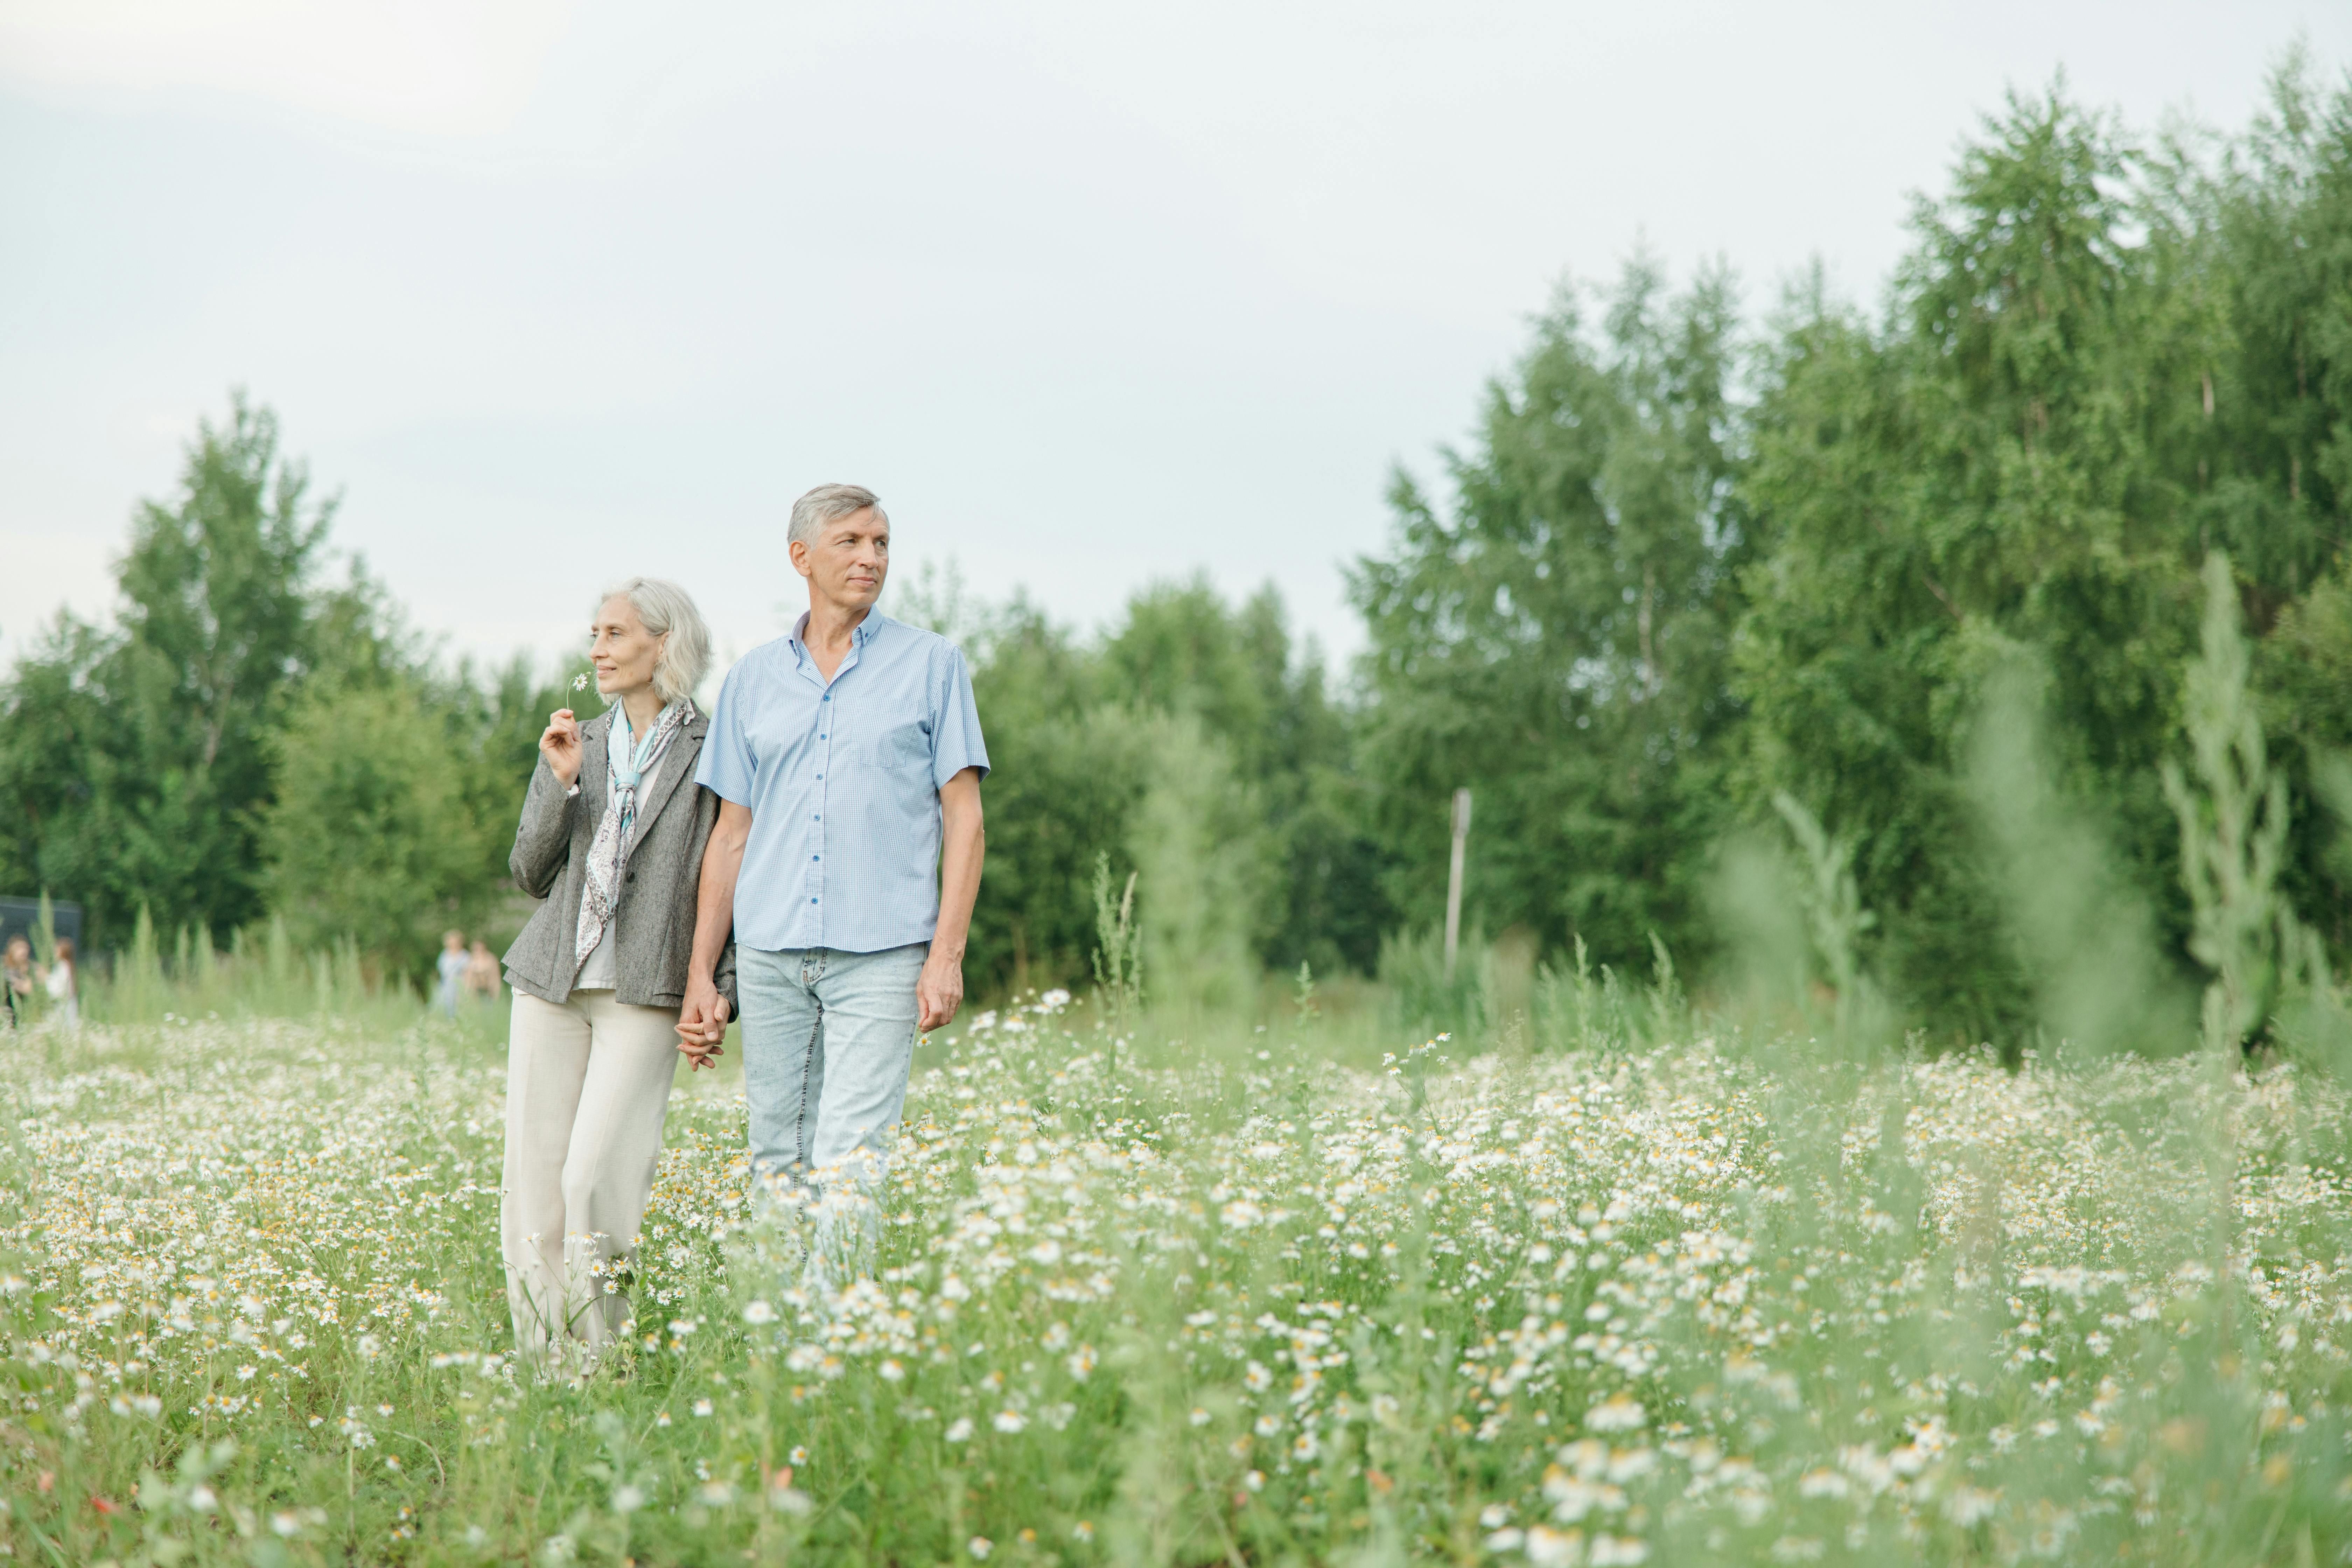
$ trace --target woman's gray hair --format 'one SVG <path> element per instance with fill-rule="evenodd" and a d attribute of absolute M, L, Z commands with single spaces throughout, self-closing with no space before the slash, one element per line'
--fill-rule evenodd
<path fill-rule="evenodd" d="M 814 543 L 818 533 L 825 524 L 869 508 L 887 527 L 888 520 L 875 493 L 864 487 L 848 484 L 825 484 L 808 490 L 793 504 L 788 523 L 788 542 Z"/>
<path fill-rule="evenodd" d="M 626 598 L 649 633 L 667 637 L 656 665 L 652 683 L 665 704 L 691 698 L 709 667 L 710 637 L 706 625 L 688 592 L 672 581 L 635 575 L 606 590 L 598 606 L 615 597 Z"/>

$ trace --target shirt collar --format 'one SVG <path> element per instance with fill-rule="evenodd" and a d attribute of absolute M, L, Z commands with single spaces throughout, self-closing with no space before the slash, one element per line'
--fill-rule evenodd
<path fill-rule="evenodd" d="M 887 620 L 877 609 L 870 611 L 853 631 L 853 648 L 861 648 L 872 640 Z M 797 653 L 805 653 L 804 635 L 812 613 L 804 610 L 796 620 L 788 635 L 788 639 Z"/>
<path fill-rule="evenodd" d="M 878 633 L 887 619 L 877 611 L 870 611 L 852 632 L 852 645 L 834 676 L 835 681 L 861 661 L 864 649 Z M 804 612 L 794 623 L 787 639 L 793 651 L 796 669 L 803 677 L 821 686 L 826 684 L 814 667 L 804 642 L 805 630 L 811 613 Z"/>

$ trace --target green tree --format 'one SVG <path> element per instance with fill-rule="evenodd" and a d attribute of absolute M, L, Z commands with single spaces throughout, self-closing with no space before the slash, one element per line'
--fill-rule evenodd
<path fill-rule="evenodd" d="M 80 899 L 100 942 L 145 903 L 162 926 L 203 922 L 225 931 L 262 914 L 265 890 L 256 835 L 273 792 L 273 740 L 299 685 L 316 661 L 321 616 L 340 618 L 346 646 L 379 637 L 373 591 L 362 579 L 329 593 L 313 584 L 333 505 L 310 502 L 303 467 L 279 458 L 276 418 L 237 397 L 226 426 L 203 425 L 188 454 L 177 500 L 141 506 L 117 579 L 125 606 L 119 627 L 107 630 L 64 615 L 18 666 L 0 699 L 0 790 L 14 805 L 0 853 L 7 879 Z"/>
<path fill-rule="evenodd" d="M 2273 75 L 2268 106 L 2222 157 L 2218 173 L 2189 165 L 2174 180 L 2195 223 L 2191 250 L 2218 318 L 2210 345 L 2193 367 L 2195 416 L 2189 435 L 2199 482 L 2196 523 L 2202 539 L 2228 548 L 2252 595 L 2257 629 L 2265 629 L 2276 605 L 2307 589 L 2346 542 L 2344 500 L 2352 489 L 2352 88 L 2323 94 L 2302 51 L 2294 50 Z"/>
<path fill-rule="evenodd" d="M 989 850 L 966 961 L 977 984 L 1015 987 L 1072 980 L 1087 973 L 1094 937 L 1087 893 L 1097 857 L 1107 853 L 1127 866 L 1126 827 L 1146 787 L 1148 745 L 1132 711 L 1108 700 L 1096 654 L 1018 597 L 968 642 L 978 704 L 991 755 L 992 772 L 983 790 Z"/>
<path fill-rule="evenodd" d="M 2289 780 L 2294 809 L 2282 885 L 2304 917 L 2340 955 L 2352 948 L 2352 580 L 2343 554 L 2347 531 L 2345 498 L 2352 489 L 2352 87 L 2321 92 L 2306 58 L 2297 50 L 2274 73 L 2269 104 L 2205 188 L 2229 329 L 2201 382 L 2198 461 L 2213 480 L 2200 499 L 2200 530 L 2228 546 L 2248 582 L 2251 630 L 2270 632 L 2258 648 L 2256 671 L 2278 770 Z"/>
<path fill-rule="evenodd" d="M 1445 456 L 1458 500 L 1448 517 L 1402 472 L 1391 489 L 1397 529 L 1387 552 L 1358 562 L 1349 582 L 1368 629 L 1361 765 L 1393 905 L 1415 923 L 1437 920 L 1446 878 L 1449 797 L 1469 785 L 1476 800 L 1467 901 L 1489 930 L 1523 923 L 1555 946 L 1580 936 L 1602 961 L 1647 963 L 1652 932 L 1678 946 L 1699 940 L 1698 898 L 1707 848 L 1722 821 L 1719 784 L 1726 740 L 1737 714 L 1724 679 L 1736 571 L 1755 545 L 1734 489 L 1738 432 L 1728 391 L 1736 357 L 1736 289 L 1727 269 L 1713 268 L 1675 296 L 1654 262 L 1635 260 L 1609 297 L 1596 332 L 1586 322 L 1580 293 L 1564 289 L 1510 381 L 1489 386 L 1475 447 Z"/>
<path fill-rule="evenodd" d="M 142 505 L 118 575 L 125 609 L 113 628 L 63 616 L 0 688 L 0 789 L 17 807 L 0 821 L 0 882 L 52 889 L 88 905 L 92 948 L 121 941 L 142 906 L 161 928 L 233 930 L 280 907 L 309 941 L 350 937 L 400 964 L 422 964 L 418 933 L 453 919 L 498 931 L 518 922 L 504 861 L 544 714 L 566 700 L 560 683 L 538 681 L 527 658 L 488 672 L 439 667 L 356 562 L 339 582 L 320 581 L 332 505 L 311 503 L 302 466 L 280 458 L 275 417 L 237 397 L 225 426 L 201 426 L 174 503 Z"/>
<path fill-rule="evenodd" d="M 1234 606 L 1201 577 L 1143 587 L 1100 637 L 1086 638 L 1054 624 L 1021 597 L 992 612 L 965 605 L 959 615 L 994 768 L 985 790 L 990 848 L 968 962 L 981 984 L 1040 984 L 1087 976 L 1096 939 L 1089 895 L 1098 858 L 1108 856 L 1123 876 L 1181 835 L 1164 795 L 1168 779 L 1193 776 L 1194 758 L 1171 752 L 1204 745 L 1216 754 L 1217 801 L 1204 805 L 1221 844 L 1245 837 L 1248 849 L 1234 877 L 1217 872 L 1219 918 L 1236 918 L 1250 963 L 1293 971 L 1304 960 L 1320 972 L 1372 967 L 1385 918 L 1375 846 L 1361 827 L 1349 715 L 1328 693 L 1317 651 L 1294 645 L 1280 600 L 1270 588 Z M 1143 921 L 1192 894 L 1170 884 L 1174 868 L 1162 855 L 1136 893 Z M 919 583 L 907 614 L 940 621 L 955 585 Z"/>
<path fill-rule="evenodd" d="M 1227 751 L 1193 712 L 1157 716 L 1149 725 L 1150 781 L 1129 826 L 1129 848 L 1139 870 L 1139 911 L 1147 998 L 1153 1005 L 1182 1015 L 1219 1014 L 1253 1005 L 1260 963 L 1251 940 L 1257 916 L 1266 905 L 1268 828 L 1253 794 L 1235 777 Z"/>
<path fill-rule="evenodd" d="M 280 742 L 281 771 L 265 829 L 271 900 L 299 942 L 319 947 L 348 935 L 366 949 L 417 968 L 427 963 L 443 928 L 474 926 L 497 885 L 483 875 L 485 859 L 506 849 L 491 821 L 467 806 L 468 769 L 453 763 L 446 719 L 427 709 L 414 681 L 397 678 L 383 689 L 320 685 L 299 705 Z"/>
<path fill-rule="evenodd" d="M 2266 727 L 2276 749 L 2274 766 L 2289 784 L 2293 810 L 2281 886 L 2304 917 L 2337 954 L 2352 948 L 2352 580 L 2341 566 L 2318 581 L 2310 593 L 2283 607 L 2271 636 L 2257 646 L 2256 677 Z"/>
<path fill-rule="evenodd" d="M 1949 198 L 1917 210 L 1918 246 L 1901 272 L 1888 329 L 1874 334 L 1852 314 L 1800 300 L 1768 360 L 1745 494 L 1774 542 L 1747 575 L 1734 690 L 1750 711 L 1742 781 L 1750 808 L 1786 790 L 1859 848 L 1855 869 L 1864 901 L 1880 913 L 1876 956 L 1906 1002 L 1969 1034 L 2016 1026 L 2026 993 L 2000 934 L 2000 903 L 1961 783 L 1960 738 L 1990 675 L 2020 645 L 2042 650 L 2053 677 L 2046 695 L 2054 765 L 2066 793 L 2100 801 L 2144 887 L 2170 887 L 2178 840 L 2157 783 L 2196 621 L 2189 456 L 2168 438 L 2194 407 L 2190 364 L 2207 317 L 2182 305 L 2183 276 L 2151 234 L 2180 215 L 2162 207 L 2116 129 L 2053 96 L 2017 100 L 1961 157 Z"/>
<path fill-rule="evenodd" d="M 568 685 L 584 659 L 542 678 L 525 656 L 484 672 L 465 659 L 445 669 L 413 653 L 402 658 L 369 658 L 323 668 L 312 675 L 280 741 L 278 794 L 266 818 L 262 849 L 270 868 L 270 902 L 306 943 L 352 936 L 365 951 L 420 974 L 428 970 L 442 931 L 453 926 L 502 945 L 527 918 L 529 906 L 512 886 L 508 862 L 520 803 L 537 760 L 537 740 L 551 710 L 580 702 Z M 374 868 L 357 873 L 333 858 L 356 822 L 371 825 L 359 832 L 396 836 L 347 846 L 352 860 Z M 436 842 L 418 845 L 400 837 L 421 824 Z M 408 782 L 415 768 L 429 770 L 432 777 Z M 345 886 L 356 877 L 373 887 Z"/>
<path fill-rule="evenodd" d="M 1263 828 L 1253 852 L 1261 861 L 1246 879 L 1246 930 L 1249 950 L 1266 966 L 1293 973 L 1302 961 L 1323 972 L 1372 968 L 1388 911 L 1381 886 L 1380 848 L 1362 826 L 1363 792 L 1354 771 L 1349 718 L 1328 695 L 1319 651 L 1294 647 L 1281 598 L 1270 584 L 1237 606 L 1228 606 L 1202 574 L 1185 581 L 1153 584 L 1134 595 L 1103 647 L 1104 679 L 1118 700 L 1145 713 L 1199 719 L 1202 733 L 1217 741 L 1233 778 L 1253 802 L 1252 818 Z"/>
<path fill-rule="evenodd" d="M 551 679 L 529 657 L 520 655 L 487 671 L 461 660 L 450 674 L 424 680 L 421 700 L 427 713 L 440 718 L 448 754 L 458 773 L 458 809 L 472 825 L 478 859 L 456 897 L 468 926 L 494 939 L 507 939 L 519 931 L 530 909 L 511 882 L 508 863 L 525 792 L 538 760 L 537 742 L 553 710 L 579 705 L 570 679 L 590 668 L 583 656 L 559 666 Z"/>

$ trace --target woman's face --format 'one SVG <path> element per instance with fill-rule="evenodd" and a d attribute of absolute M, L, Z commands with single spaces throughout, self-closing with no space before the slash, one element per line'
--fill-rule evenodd
<path fill-rule="evenodd" d="M 9 967 L 21 968 L 29 964 L 31 950 L 27 941 L 20 936 L 10 939 L 5 948 L 6 961 Z"/>
<path fill-rule="evenodd" d="M 622 595 L 605 601 L 592 624 L 592 655 L 599 693 L 613 702 L 651 689 L 656 667 L 667 639 L 647 632 L 633 605 Z"/>

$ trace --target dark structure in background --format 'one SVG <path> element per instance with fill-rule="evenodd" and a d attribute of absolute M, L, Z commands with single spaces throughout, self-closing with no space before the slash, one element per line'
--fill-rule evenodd
<path fill-rule="evenodd" d="M 4 947 L 11 938 L 21 935 L 31 941 L 39 923 L 40 907 L 38 899 L 0 897 L 0 947 Z M 83 910 L 79 903 L 51 902 L 53 935 L 72 940 L 79 950 L 83 944 Z"/>

